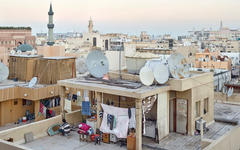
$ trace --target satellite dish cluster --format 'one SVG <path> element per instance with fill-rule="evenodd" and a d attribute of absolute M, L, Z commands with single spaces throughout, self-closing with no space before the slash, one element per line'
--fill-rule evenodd
<path fill-rule="evenodd" d="M 143 84 L 147 86 L 149 86 L 153 84 L 155 79 L 158 84 L 163 84 L 167 82 L 171 74 L 172 78 L 181 79 L 189 77 L 190 77 L 189 69 L 190 67 L 183 55 L 182 55 L 178 53 L 173 53 L 168 59 L 168 65 L 160 61 L 154 60 L 147 62 L 144 67 L 141 68 L 140 73 L 140 79 Z"/>
<path fill-rule="evenodd" d="M 82 58 L 78 58 L 76 61 L 76 64 L 78 73 L 82 74 L 86 74 L 84 73 L 88 72 L 93 76 L 97 78 L 103 78 L 105 74 L 107 74 L 109 71 L 109 63 L 107 58 L 104 54 L 104 53 L 99 50 L 92 50 L 88 55 L 86 59 Z"/>

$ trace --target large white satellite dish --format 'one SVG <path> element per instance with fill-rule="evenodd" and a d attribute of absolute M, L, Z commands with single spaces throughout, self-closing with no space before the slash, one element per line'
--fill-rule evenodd
<path fill-rule="evenodd" d="M 15 55 L 16 51 L 15 50 L 11 50 L 10 53 L 11 55 Z"/>
<path fill-rule="evenodd" d="M 109 69 L 109 63 L 107 58 L 104 54 L 104 53 L 99 50 L 95 50 L 91 52 L 90 52 L 87 57 L 86 62 L 87 68 L 91 75 L 97 78 L 101 78 L 106 74 L 108 73 Z"/>
<path fill-rule="evenodd" d="M 153 74 L 155 79 L 159 84 L 163 84 L 167 82 L 169 78 L 169 71 L 167 66 L 163 64 L 160 64 L 156 65 L 153 69 Z"/>
<path fill-rule="evenodd" d="M 154 80 L 154 75 L 151 68 L 150 68 L 146 66 L 142 67 L 139 74 L 140 80 L 144 85 L 149 86 L 153 84 Z"/>
<path fill-rule="evenodd" d="M 82 58 L 77 58 L 76 61 L 76 67 L 77 71 L 79 74 L 83 74 L 87 72 L 88 69 L 87 68 L 86 62 L 85 64 L 86 59 Z"/>
<path fill-rule="evenodd" d="M 189 65 L 188 65 L 186 60 L 183 55 L 178 53 L 175 53 L 171 55 L 168 60 L 168 64 L 170 72 L 173 77 L 177 79 L 181 79 L 186 78 L 190 76 L 189 67 Z"/>
<path fill-rule="evenodd" d="M 17 54 L 20 55 L 22 54 L 22 51 L 21 50 L 17 50 Z"/>
<path fill-rule="evenodd" d="M 31 88 L 35 86 L 37 82 L 37 77 L 33 77 L 30 82 L 29 81 L 28 87 Z"/>
<path fill-rule="evenodd" d="M 0 82 L 1 82 L 7 79 L 9 74 L 9 70 L 7 66 L 0 62 Z"/>

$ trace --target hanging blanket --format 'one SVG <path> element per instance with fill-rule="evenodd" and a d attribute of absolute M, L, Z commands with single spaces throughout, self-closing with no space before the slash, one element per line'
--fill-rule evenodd
<path fill-rule="evenodd" d="M 103 104 L 101 104 L 104 112 L 103 114 L 103 118 L 102 123 L 100 129 L 103 133 L 109 133 L 114 134 L 119 138 L 127 138 L 128 125 L 129 123 L 128 110 L 127 108 L 123 108 L 115 107 Z M 112 115 L 112 116 L 116 117 L 116 127 L 111 130 L 109 126 L 107 125 L 108 121 L 108 115 Z"/>

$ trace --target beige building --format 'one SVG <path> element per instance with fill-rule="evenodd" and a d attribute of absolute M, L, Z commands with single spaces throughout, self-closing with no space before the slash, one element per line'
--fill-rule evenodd
<path fill-rule="evenodd" d="M 226 56 L 222 56 L 221 57 L 220 52 L 216 51 L 217 52 L 211 52 L 207 49 L 204 49 L 206 50 L 202 53 L 196 53 L 195 57 L 196 57 L 195 63 L 195 67 L 198 68 L 202 68 L 219 69 L 232 70 L 232 63 L 231 59 Z"/>
<path fill-rule="evenodd" d="M 21 44 L 26 43 L 35 47 L 35 40 L 36 40 L 34 36 L 32 36 L 32 29 L 29 27 L 0 27 L 0 47 L 6 47 L 8 51 L 9 51 L 16 48 L 17 46 Z"/>

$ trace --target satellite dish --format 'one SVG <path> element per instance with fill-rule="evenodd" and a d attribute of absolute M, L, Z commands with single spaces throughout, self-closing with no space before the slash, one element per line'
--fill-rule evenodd
<path fill-rule="evenodd" d="M 150 68 L 146 66 L 145 66 L 141 68 L 139 76 L 140 76 L 140 80 L 142 83 L 143 84 L 147 86 L 149 86 L 153 84 L 154 79 L 154 75 L 151 68 Z"/>
<path fill-rule="evenodd" d="M 9 70 L 7 66 L 0 62 L 0 82 L 1 82 L 7 79 L 9 74 Z"/>
<path fill-rule="evenodd" d="M 175 53 L 171 55 L 168 60 L 169 69 L 172 76 L 177 79 L 181 79 L 186 78 L 190 76 L 189 69 L 189 65 L 188 65 L 186 60 L 183 55 L 178 53 Z"/>
<path fill-rule="evenodd" d="M 163 84 L 167 82 L 169 78 L 169 71 L 167 66 L 163 64 L 159 64 L 155 66 L 153 70 L 153 74 L 155 79 L 159 84 Z"/>
<path fill-rule="evenodd" d="M 87 72 L 88 71 L 87 66 L 85 62 L 86 61 L 85 58 L 77 58 L 76 61 L 76 68 L 78 73 L 83 74 Z"/>
<path fill-rule="evenodd" d="M 30 82 L 29 81 L 28 87 L 31 88 L 35 86 L 37 82 L 37 77 L 33 77 Z"/>
<path fill-rule="evenodd" d="M 37 53 L 37 52 L 34 48 L 31 52 L 31 55 L 36 55 Z"/>
<path fill-rule="evenodd" d="M 10 53 L 11 55 L 15 55 L 16 51 L 15 50 L 11 50 Z"/>
<path fill-rule="evenodd" d="M 17 50 L 17 54 L 20 55 L 22 54 L 22 51 L 21 50 Z"/>
<path fill-rule="evenodd" d="M 93 50 L 95 51 L 91 51 L 88 55 L 86 61 L 87 68 L 91 75 L 97 78 L 101 78 L 106 74 L 108 73 L 109 69 L 109 63 L 107 57 L 99 50 Z"/>

